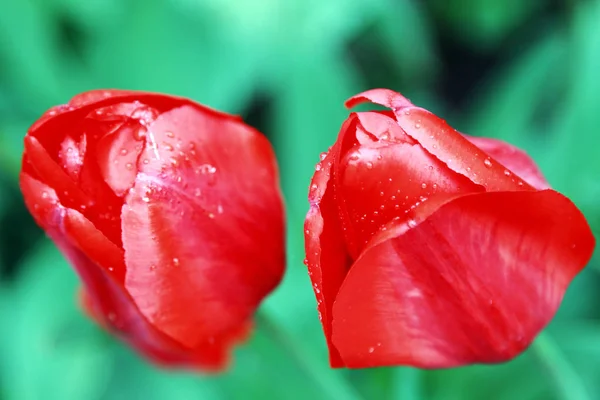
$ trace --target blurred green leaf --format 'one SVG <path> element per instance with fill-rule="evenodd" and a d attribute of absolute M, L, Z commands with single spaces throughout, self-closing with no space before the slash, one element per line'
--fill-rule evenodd
<path fill-rule="evenodd" d="M 600 114 L 598 110 L 600 106 L 600 53 L 598 49 L 600 45 L 600 1 L 576 3 L 570 29 L 570 45 L 568 54 L 569 68 L 567 77 L 569 81 L 569 89 L 565 97 L 565 106 L 559 110 L 560 119 L 556 125 L 557 139 L 551 150 L 546 154 L 548 161 L 560 165 L 554 172 L 556 188 L 567 194 L 583 211 L 589 219 L 596 234 L 600 234 L 600 209 L 598 201 L 600 197 L 600 166 L 598 128 L 600 124 Z"/>
<path fill-rule="evenodd" d="M 2 376 L 8 400 L 49 399 L 100 399 L 108 376 L 110 358 L 99 341 L 96 328 L 82 316 L 75 306 L 75 276 L 57 250 L 49 241 L 45 240 L 22 262 L 24 274 L 14 289 L 4 292 L 5 303 L 2 319 L 5 329 L 2 342 L 2 352 L 10 362 L 3 364 Z"/>
<path fill-rule="evenodd" d="M 537 337 L 531 348 L 535 352 L 552 377 L 555 386 L 561 394 L 561 398 L 568 400 L 592 400 L 581 377 L 571 364 L 565 357 L 561 350 L 548 332 L 544 332 Z"/>

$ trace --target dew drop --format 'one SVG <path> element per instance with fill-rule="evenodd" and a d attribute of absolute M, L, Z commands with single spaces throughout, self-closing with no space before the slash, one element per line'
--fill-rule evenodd
<path fill-rule="evenodd" d="M 308 260 L 306 257 L 303 261 L 304 266 L 305 265 L 308 265 Z"/>
<path fill-rule="evenodd" d="M 173 265 L 175 266 L 179 266 L 180 262 L 180 260 L 176 257 L 175 256 L 172 260 Z"/>
<path fill-rule="evenodd" d="M 165 133 L 167 137 L 171 138 L 175 138 L 173 137 L 175 136 L 173 132 L 169 131 L 168 131 Z"/>
<path fill-rule="evenodd" d="M 354 153 L 349 156 L 349 158 L 350 160 L 355 161 L 359 160 L 360 158 L 359 154 L 355 153 Z"/>
<path fill-rule="evenodd" d="M 215 217 L 214 213 L 208 213 L 208 217 L 212 219 L 216 218 Z"/>
<path fill-rule="evenodd" d="M 133 169 L 133 164 L 131 163 L 126 163 L 126 169 L 131 170 Z"/>
<path fill-rule="evenodd" d="M 422 189 L 426 189 L 427 188 L 427 184 L 426 183 L 422 183 L 421 185 Z"/>
<path fill-rule="evenodd" d="M 486 158 L 484 161 L 484 165 L 488 168 L 492 167 L 492 163 L 490 159 Z"/>
<path fill-rule="evenodd" d="M 322 167 L 321 163 L 317 163 L 315 167 L 315 171 L 319 171 L 323 168 Z"/>
<path fill-rule="evenodd" d="M 511 176 L 511 172 L 509 170 L 505 169 L 504 171 L 504 175 L 507 176 Z"/>
<path fill-rule="evenodd" d="M 120 153 L 123 157 L 124 156 L 128 154 L 128 150 L 124 148 L 123 147 L 120 151 Z"/>
<path fill-rule="evenodd" d="M 368 351 L 369 353 L 373 353 L 375 349 L 374 347 L 369 347 Z"/>
<path fill-rule="evenodd" d="M 516 184 L 518 184 L 518 186 L 523 186 L 524 185 L 522 181 L 520 181 Z"/>
<path fill-rule="evenodd" d="M 315 190 L 319 187 L 317 185 L 313 183 L 310 188 L 310 189 L 314 191 Z"/>
<path fill-rule="evenodd" d="M 416 130 L 417 129 L 420 129 L 421 127 L 421 125 L 418 121 L 415 125 Z"/>
<path fill-rule="evenodd" d="M 367 162 L 366 165 L 368 169 L 372 169 L 373 167 L 373 163 L 371 162 Z"/>
<path fill-rule="evenodd" d="M 222 214 L 223 212 L 223 208 L 221 204 L 220 203 L 217 207 L 217 212 L 218 214 Z"/>
<path fill-rule="evenodd" d="M 148 164 L 149 162 L 149 160 L 147 159 L 143 159 L 143 164 Z"/>
<path fill-rule="evenodd" d="M 327 156 L 327 152 L 324 152 L 320 153 L 320 160 L 323 161 Z"/>
<path fill-rule="evenodd" d="M 154 271 L 156 269 L 156 265 L 155 264 L 151 264 L 149 268 L 150 268 L 151 271 Z"/>
<path fill-rule="evenodd" d="M 200 197 L 202 193 L 201 190 L 202 189 L 196 188 L 194 191 L 194 196 L 196 197 Z"/>
<path fill-rule="evenodd" d="M 417 226 L 417 222 L 415 220 L 411 219 L 410 218 L 407 222 L 407 224 L 409 228 L 413 228 Z"/>
<path fill-rule="evenodd" d="M 165 143 L 163 143 L 165 150 L 169 151 L 173 151 L 173 146 L 169 144 Z"/>

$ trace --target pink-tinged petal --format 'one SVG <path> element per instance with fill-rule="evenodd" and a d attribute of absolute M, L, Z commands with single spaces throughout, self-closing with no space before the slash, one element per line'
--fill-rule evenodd
<path fill-rule="evenodd" d="M 400 94 L 389 89 L 372 89 L 353 96 L 344 103 L 347 108 L 352 108 L 362 103 L 369 102 L 382 105 L 392 109 L 404 107 L 412 107 L 413 105 L 409 100 Z"/>
<path fill-rule="evenodd" d="M 274 155 L 265 137 L 231 117 L 224 117 L 202 107 L 183 106 L 162 114 L 149 126 L 145 148 L 138 163 L 139 173 L 132 191 L 127 195 L 122 214 L 123 240 L 127 266 L 126 287 L 141 311 L 155 327 L 188 348 L 207 346 L 228 337 L 237 337 L 241 327 L 245 326 L 261 300 L 281 279 L 284 266 L 284 235 L 283 212 Z"/>
<path fill-rule="evenodd" d="M 569 200 L 557 192 L 546 191 L 498 192 L 467 195 L 448 202 L 417 226 L 365 250 L 350 270 L 338 294 L 333 311 L 333 341 L 346 365 L 354 368 L 389 365 L 409 365 L 429 368 L 450 367 L 474 363 L 491 363 L 509 360 L 524 350 L 554 315 L 570 282 L 590 259 L 594 246 L 594 238 L 582 214 Z"/>
<path fill-rule="evenodd" d="M 501 140 L 495 139 L 463 135 L 468 140 L 507 168 L 503 173 L 508 176 L 514 173 L 535 188 L 540 190 L 550 188 L 550 186 L 539 168 L 530 156 L 522 150 Z"/>
<path fill-rule="evenodd" d="M 113 100 L 120 98 L 118 97 L 133 96 L 138 95 L 143 96 L 143 93 L 134 91 L 114 89 L 106 89 L 102 90 L 93 90 L 81 93 L 75 96 L 69 101 L 69 105 L 77 108 L 91 104 L 96 103 L 100 101 L 108 99 Z"/>
<path fill-rule="evenodd" d="M 408 100 L 398 93 L 385 89 L 376 89 L 356 96 L 347 102 L 348 107 L 367 101 L 389 107 L 394 111 L 398 123 L 405 133 L 419 143 L 423 148 L 436 157 L 454 171 L 465 176 L 475 183 L 485 187 L 489 191 L 520 190 L 532 189 L 528 184 L 517 176 L 508 176 L 504 174 L 505 167 L 496 160 L 480 150 L 443 120 L 427 110 L 413 106 Z"/>
<path fill-rule="evenodd" d="M 353 259 L 357 258 L 366 244 L 381 227 L 392 220 L 407 219 L 412 217 L 412 212 L 423 203 L 436 197 L 484 191 L 484 189 L 463 176 L 454 172 L 411 139 L 405 136 L 394 120 L 384 115 L 373 113 L 357 113 L 359 124 L 355 133 L 359 143 L 347 151 L 340 162 L 336 191 L 338 204 L 343 207 L 352 229 L 345 232 L 346 236 L 353 235 L 353 240 L 347 240 L 348 249 Z M 360 127 L 366 132 L 362 139 Z"/>
<path fill-rule="evenodd" d="M 345 247 L 342 228 L 338 218 L 339 214 L 333 187 L 333 160 L 337 158 L 340 144 L 336 143 L 319 165 L 320 165 L 311 182 L 309 197 L 311 205 L 305 221 L 305 242 L 306 260 L 309 276 L 311 280 L 317 301 L 317 306 L 329 351 L 330 365 L 335 368 L 345 366 L 331 340 L 332 307 L 336 296 L 351 263 Z M 345 126 L 351 123 L 346 121 Z"/>

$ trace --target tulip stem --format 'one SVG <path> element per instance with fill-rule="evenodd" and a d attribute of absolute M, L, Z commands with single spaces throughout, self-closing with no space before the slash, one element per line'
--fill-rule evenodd
<path fill-rule="evenodd" d="M 569 400 L 592 400 L 581 378 L 564 356 L 557 344 L 547 332 L 542 332 L 535 341 L 532 346 L 534 351 L 546 369 L 553 378 L 558 390 L 562 393 L 562 399 Z"/>
<path fill-rule="evenodd" d="M 362 396 L 337 372 L 327 367 L 323 368 L 318 366 L 326 361 L 324 360 L 315 360 L 311 357 L 311 353 L 302 347 L 298 341 L 294 340 L 291 334 L 285 331 L 267 312 L 259 311 L 256 316 L 256 320 L 258 327 L 262 329 L 268 337 L 280 347 L 288 353 L 301 370 L 305 373 L 308 378 L 316 384 L 320 391 L 333 400 L 341 399 L 354 400 L 362 400 Z"/>

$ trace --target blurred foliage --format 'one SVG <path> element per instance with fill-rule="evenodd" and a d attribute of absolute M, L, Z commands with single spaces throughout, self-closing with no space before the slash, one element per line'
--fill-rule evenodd
<path fill-rule="evenodd" d="M 570 197 L 584 211 L 597 237 L 600 232 L 600 0 L 428 0 L 18 0 L 3 3 L 0 19 L 0 400 L 74 399 L 237 399 L 260 398 L 295 399 L 600 399 L 600 261 L 597 256 L 572 285 L 555 320 L 525 354 L 508 364 L 438 371 L 392 368 L 352 371 L 330 370 L 313 296 L 303 264 L 302 222 L 307 208 L 306 188 L 319 154 L 331 145 L 346 114 L 342 101 L 354 93 L 376 86 L 393 88 L 448 119 L 459 130 L 473 134 L 501 138 L 523 147 L 539 162 L 552 185 Z M 289 216 L 289 268 L 282 286 L 266 301 L 257 319 L 257 330 L 250 342 L 236 350 L 234 368 L 220 377 L 156 369 L 89 322 L 77 308 L 76 297 L 77 279 L 52 244 L 42 235 L 23 206 L 16 184 L 25 129 L 48 107 L 65 102 L 77 92 L 103 87 L 149 90 L 187 96 L 213 107 L 241 115 L 268 135 L 277 149 Z"/>

